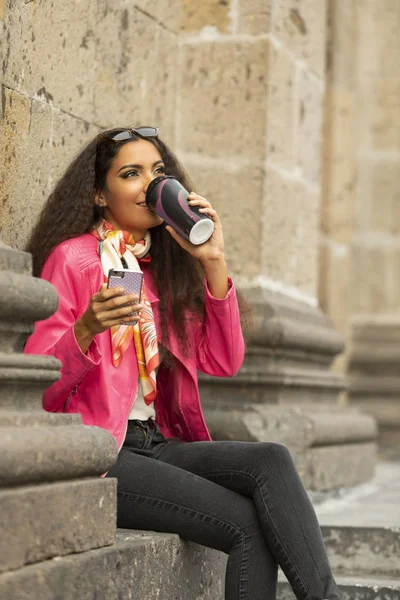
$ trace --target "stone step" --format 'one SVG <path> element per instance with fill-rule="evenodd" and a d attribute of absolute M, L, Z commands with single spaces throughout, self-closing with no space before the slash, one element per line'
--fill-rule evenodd
<path fill-rule="evenodd" d="M 368 527 L 334 526 L 323 525 L 322 529 L 330 563 L 334 573 L 339 572 L 348 575 L 357 574 L 369 576 L 377 575 L 400 579 L 400 527 Z"/>
<path fill-rule="evenodd" d="M 113 546 L 53 559 L 12 571 L 0 575 L 0 600 L 11 600 L 61 600 L 119 600 L 123 598 L 134 600 L 223 600 L 224 579 L 227 557 L 223 554 L 183 540 L 176 535 L 125 530 L 117 530 L 117 541 Z M 336 573 L 336 578 L 342 593 L 342 600 L 400 600 L 400 580 L 387 577 L 348 576 Z M 295 600 L 294 594 L 281 573 L 278 588 L 278 600 Z"/>
<path fill-rule="evenodd" d="M 0 600 L 176 600 L 223 600 L 224 579 L 226 564 L 226 555 L 189 542 L 184 542 L 177 535 L 125 530 L 119 530 L 117 534 L 117 542 L 112 546 L 53 559 L 8 572 L 0 575 Z"/>
<path fill-rule="evenodd" d="M 335 578 L 338 584 L 341 594 L 341 600 L 400 600 L 400 581 L 395 579 L 375 578 L 369 578 L 339 575 Z M 280 580 L 278 584 L 278 589 L 277 600 L 295 600 L 295 596 L 287 581 Z"/>

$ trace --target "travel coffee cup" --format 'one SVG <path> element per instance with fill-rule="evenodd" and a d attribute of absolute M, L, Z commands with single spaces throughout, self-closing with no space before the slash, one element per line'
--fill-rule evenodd
<path fill-rule="evenodd" d="M 207 215 L 200 213 L 198 207 L 191 207 L 188 202 L 188 198 L 189 192 L 180 184 L 178 180 L 171 176 L 160 176 L 152 181 L 149 185 L 146 195 L 146 203 L 149 209 L 155 212 L 169 225 L 193 244 L 199 245 L 207 241 L 211 236 L 214 230 L 214 223 L 211 218 Z"/>

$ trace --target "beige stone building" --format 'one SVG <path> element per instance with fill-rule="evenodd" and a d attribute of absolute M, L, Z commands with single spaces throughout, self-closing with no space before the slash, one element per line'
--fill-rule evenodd
<path fill-rule="evenodd" d="M 399 194 L 400 130 L 400 50 L 399 45 L 400 5 L 397 0 L 225 0 L 165 0 L 132 2 L 100 0 L 46 1 L 0 0 L 1 52 L 3 56 L 0 144 L 1 154 L 1 224 L 3 241 L 21 250 L 34 221 L 57 178 L 81 145 L 102 129 L 113 125 L 157 124 L 193 178 L 196 190 L 209 198 L 222 216 L 230 269 L 257 308 L 249 362 L 242 376 L 244 386 L 257 379 L 261 387 L 256 394 L 258 404 L 280 406 L 312 403 L 321 406 L 357 403 L 376 416 L 393 443 L 400 423 L 400 368 L 400 201 Z M 215 396 L 214 384 L 205 382 L 205 396 Z M 346 375 L 350 375 L 349 393 L 344 395 Z M 229 399 L 229 387 L 222 394 Z"/>
<path fill-rule="evenodd" d="M 115 531 L 115 484 L 97 477 L 115 462 L 115 451 L 104 431 L 82 427 L 78 415 L 44 414 L 41 408 L 41 392 L 58 377 L 59 364 L 49 358 L 22 356 L 21 349 L 34 321 L 53 312 L 57 302 L 50 287 L 29 277 L 29 257 L 20 252 L 52 187 L 78 149 L 101 130 L 112 126 L 159 125 L 162 138 L 172 147 L 192 177 L 197 192 L 209 198 L 222 217 L 229 268 L 253 307 L 254 322 L 243 367 L 233 380 L 201 377 L 202 397 L 210 430 L 218 439 L 275 440 L 288 444 L 309 490 L 324 491 L 369 480 L 375 468 L 377 419 L 382 450 L 396 454 L 400 438 L 400 0 L 99 0 L 0 0 L 0 218 L 1 238 L 14 252 L 0 243 L 0 448 L 1 452 L 0 509 L 6 531 L 0 542 L 0 572 L 11 571 L 0 576 L 0 595 L 13 600 L 22 588 L 45 600 L 56 600 L 57 576 L 72 587 L 83 584 L 88 567 L 98 570 L 102 598 L 118 597 L 106 592 L 122 559 L 121 585 L 136 586 L 131 561 L 144 573 L 152 555 L 159 568 L 157 544 L 164 544 L 161 575 L 167 599 L 177 595 L 168 560 L 181 550 L 162 537 L 145 553 L 128 544 L 112 547 Z M 193 591 L 219 563 L 215 556 L 199 553 Z M 93 598 L 91 584 L 73 590 L 68 598 Z M 210 577 L 202 597 L 215 599 L 218 595 Z M 82 555 L 57 563 L 48 559 L 77 552 Z M 79 498 L 83 509 L 77 517 L 71 497 Z M 31 453 L 21 464 L 28 434 Z M 41 563 L 37 570 L 25 567 L 28 563 Z"/>

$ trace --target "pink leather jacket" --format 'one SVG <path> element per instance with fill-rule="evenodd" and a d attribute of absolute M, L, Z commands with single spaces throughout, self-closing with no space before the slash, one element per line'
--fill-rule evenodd
<path fill-rule="evenodd" d="M 106 429 L 114 436 L 120 449 L 125 438 L 128 416 L 134 403 L 137 387 L 137 370 L 132 367 L 136 362 L 134 346 L 128 349 L 120 366 L 116 368 L 112 365 L 110 331 L 97 335 L 86 354 L 82 353 L 75 339 L 73 325 L 85 311 L 92 295 L 98 291 L 103 281 L 103 273 L 97 249 L 98 241 L 89 233 L 59 244 L 53 251 L 44 266 L 41 277 L 55 285 L 59 298 L 59 307 L 55 314 L 45 320 L 36 323 L 34 332 L 28 340 L 25 349 L 25 353 L 52 355 L 62 362 L 61 379 L 53 384 L 44 394 L 43 405 L 46 411 L 80 413 L 85 424 L 98 426 Z M 211 440 L 202 412 L 198 388 L 197 369 L 208 374 L 221 377 L 231 377 L 237 372 L 243 362 L 244 346 L 234 285 L 230 280 L 230 288 L 225 299 L 215 299 L 206 286 L 205 293 L 206 321 L 203 326 L 195 320 L 190 322 L 189 329 L 192 352 L 188 358 L 183 357 L 173 330 L 170 331 L 169 349 L 178 361 L 172 370 L 160 369 L 157 380 L 158 395 L 155 404 L 157 422 L 166 437 L 177 437 L 184 441 Z M 158 300 L 148 267 L 143 263 L 142 268 L 157 327 L 160 332 Z"/>

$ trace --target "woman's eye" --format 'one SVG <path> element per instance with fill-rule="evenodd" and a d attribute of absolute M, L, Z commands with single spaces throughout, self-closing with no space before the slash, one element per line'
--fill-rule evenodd
<path fill-rule="evenodd" d="M 126 173 L 123 176 L 123 178 L 127 178 L 133 176 L 137 176 L 138 174 L 138 172 L 136 171 L 130 171 Z"/>
<path fill-rule="evenodd" d="M 155 171 L 155 173 L 165 173 L 165 167 L 163 166 L 158 167 Z"/>

